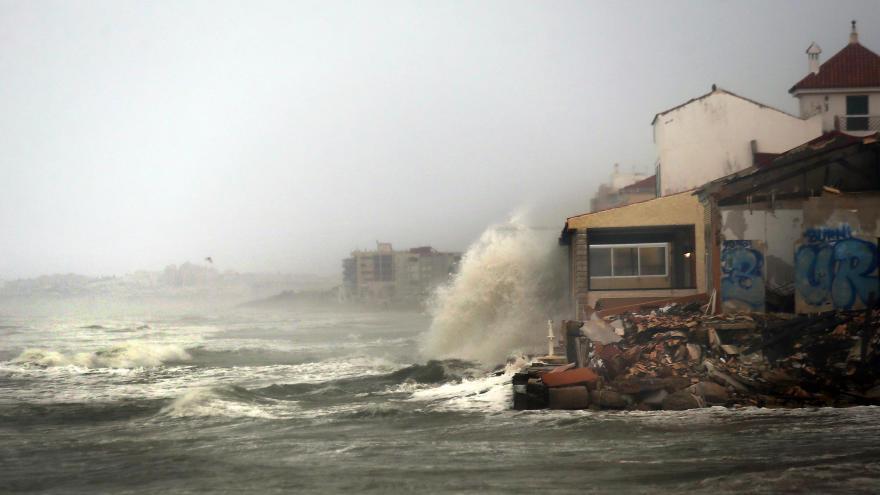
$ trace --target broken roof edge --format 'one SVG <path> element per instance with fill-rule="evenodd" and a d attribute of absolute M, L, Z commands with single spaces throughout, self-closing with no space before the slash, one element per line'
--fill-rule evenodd
<path fill-rule="evenodd" d="M 880 140 L 880 132 L 864 136 L 857 136 L 841 132 L 836 130 L 832 130 L 786 151 L 761 166 L 754 165 L 744 169 L 706 183 L 692 190 L 692 194 L 700 196 L 701 201 L 705 199 L 706 195 L 715 192 L 709 190 L 719 188 L 745 178 L 769 172 L 783 166 L 795 165 L 798 161 L 806 160 L 852 146 L 862 144 L 871 144 Z M 841 143 L 832 144 L 839 139 L 843 139 Z M 806 151 L 812 147 L 811 153 Z"/>
<path fill-rule="evenodd" d="M 780 109 L 740 95 L 731 91 L 725 89 L 713 84 L 713 89 L 709 92 L 697 97 L 692 98 L 685 102 L 661 112 L 656 113 L 650 124 L 654 125 L 659 117 L 684 107 L 690 104 L 708 97 L 716 93 L 723 93 L 740 99 L 753 104 L 759 107 L 775 111 L 796 119 L 804 121 L 808 120 L 795 115 Z"/>
<path fill-rule="evenodd" d="M 691 189 L 657 197 L 647 199 L 627 204 L 604 209 L 593 212 L 588 212 L 575 215 L 566 218 L 566 221 L 564 226 L 563 233 L 570 230 L 568 226 L 571 220 L 597 214 L 625 208 L 636 205 L 641 205 L 648 202 L 660 200 L 671 197 L 691 193 L 689 194 L 694 194 L 695 188 Z"/>

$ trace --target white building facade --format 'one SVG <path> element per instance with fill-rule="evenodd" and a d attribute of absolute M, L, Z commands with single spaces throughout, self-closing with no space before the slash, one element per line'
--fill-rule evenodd
<path fill-rule="evenodd" d="M 837 130 L 854 135 L 867 135 L 880 131 L 880 56 L 859 43 L 858 33 L 853 20 L 849 43 L 826 62 L 820 64 L 821 48 L 813 42 L 807 49 L 809 73 L 788 91 L 799 100 L 800 116 L 806 118 L 817 116 L 821 119 L 823 131 Z"/>
<path fill-rule="evenodd" d="M 659 158 L 657 177 L 659 194 L 663 196 L 693 189 L 708 182 L 755 165 L 755 158 L 758 153 L 780 154 L 822 134 L 821 117 L 800 118 L 713 86 L 710 92 L 671 109 L 657 114 L 653 121 L 654 139 Z"/>

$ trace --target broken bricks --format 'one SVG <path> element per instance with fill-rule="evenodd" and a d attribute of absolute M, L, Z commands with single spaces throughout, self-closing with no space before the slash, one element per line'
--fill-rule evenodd
<path fill-rule="evenodd" d="M 732 406 L 793 407 L 808 405 L 835 405 L 880 404 L 880 331 L 880 311 L 841 312 L 812 315 L 778 315 L 770 314 L 705 316 L 697 311 L 673 307 L 640 314 L 626 313 L 607 317 L 605 325 L 625 335 L 619 342 L 602 344 L 582 335 L 576 337 L 586 343 L 588 355 L 582 362 L 585 367 L 550 373 L 547 367 L 534 369 L 529 380 L 530 406 L 534 406 L 542 390 L 546 407 L 548 390 L 576 386 L 589 389 L 589 407 L 605 409 L 683 409 L 716 405 Z M 567 397 L 575 391 L 554 392 L 553 408 L 586 403 L 581 392 L 579 398 Z M 520 399 L 519 409 L 526 403 Z"/>

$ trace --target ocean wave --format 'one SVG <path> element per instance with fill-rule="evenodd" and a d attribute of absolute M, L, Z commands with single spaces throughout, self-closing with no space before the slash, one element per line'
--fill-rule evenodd
<path fill-rule="evenodd" d="M 500 363 L 510 352 L 539 352 L 545 344 L 546 320 L 562 313 L 561 309 L 565 302 L 562 272 L 565 265 L 554 235 L 530 228 L 521 216 L 516 216 L 507 224 L 493 226 L 486 230 L 464 255 L 458 272 L 450 283 L 437 289 L 429 305 L 429 311 L 433 317 L 430 329 L 425 337 L 423 353 L 432 357 L 455 357 L 479 360 L 488 364 Z"/>
<path fill-rule="evenodd" d="M 512 404 L 512 389 L 511 382 L 512 376 L 523 364 L 522 358 L 510 362 L 502 372 L 489 375 L 465 377 L 458 381 L 444 383 L 438 386 L 416 389 L 411 392 L 410 401 L 417 401 L 426 402 L 436 409 L 441 410 L 447 410 L 481 412 L 499 412 L 509 410 Z"/>
<path fill-rule="evenodd" d="M 431 360 L 424 364 L 416 364 L 400 369 L 389 374 L 388 377 L 391 381 L 399 383 L 406 383 L 410 382 L 421 383 L 437 383 L 450 381 L 472 376 L 480 371 L 472 362 L 453 359 L 448 360 Z"/>
<path fill-rule="evenodd" d="M 160 415 L 177 418 L 194 417 L 222 417 L 239 418 L 244 417 L 266 419 L 276 419 L 286 416 L 283 411 L 283 407 L 278 407 L 278 402 L 258 395 L 240 386 L 228 385 L 195 388 L 186 392 L 161 409 Z M 288 401 L 286 405 L 291 407 L 294 403 Z"/>
<path fill-rule="evenodd" d="M 0 404 L 0 423 L 7 425 L 25 426 L 30 425 L 55 425 L 92 424 L 108 421 L 129 421 L 136 418 L 149 416 L 153 414 L 160 408 L 161 402 L 154 399 L 89 402 L 53 403 L 45 404 L 26 402 L 10 404 Z"/>
<path fill-rule="evenodd" d="M 880 462 L 861 462 L 855 459 L 840 462 L 818 463 L 806 461 L 798 465 L 789 466 L 777 464 L 750 472 L 739 472 L 734 475 L 723 475 L 704 479 L 692 486 L 682 486 L 680 491 L 688 491 L 692 493 L 739 493 L 755 491 L 758 486 L 761 493 L 876 493 L 877 481 L 880 476 Z"/>
<path fill-rule="evenodd" d="M 83 352 L 72 354 L 66 354 L 50 349 L 28 348 L 10 362 L 21 366 L 47 368 L 65 366 L 73 366 L 92 369 L 97 368 L 128 368 L 157 367 L 169 362 L 188 361 L 192 358 L 185 349 L 179 346 L 167 344 L 155 344 L 137 341 L 129 341 L 92 352 Z"/>
<path fill-rule="evenodd" d="M 342 414 L 343 417 L 351 419 L 368 418 L 380 418 L 397 416 L 405 412 L 403 409 L 394 405 L 386 403 L 369 403 L 352 411 Z"/>

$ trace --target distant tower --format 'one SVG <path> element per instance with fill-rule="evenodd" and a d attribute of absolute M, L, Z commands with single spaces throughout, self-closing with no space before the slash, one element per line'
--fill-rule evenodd
<path fill-rule="evenodd" d="M 812 42 L 806 51 L 808 55 L 809 64 L 809 68 L 810 72 L 814 74 L 818 74 L 820 66 L 819 58 L 822 51 L 818 44 Z"/>
<path fill-rule="evenodd" d="M 850 44 L 856 44 L 859 42 L 858 38 L 858 34 L 856 26 L 856 21 L 852 19 L 851 24 L 852 26 L 849 41 Z"/>

